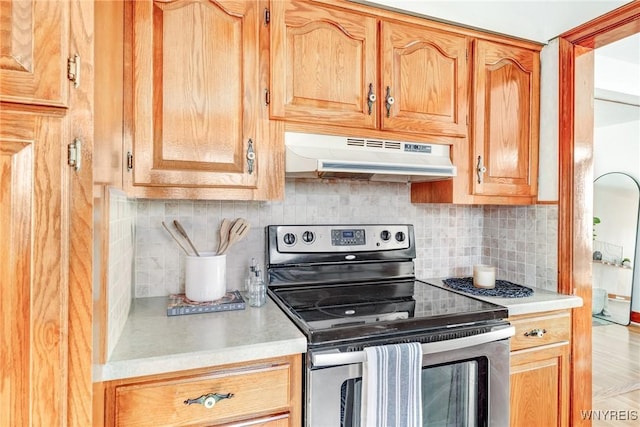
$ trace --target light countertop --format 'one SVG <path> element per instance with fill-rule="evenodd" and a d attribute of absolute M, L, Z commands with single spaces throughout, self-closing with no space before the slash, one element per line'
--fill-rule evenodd
<path fill-rule="evenodd" d="M 478 299 L 507 307 L 510 316 L 528 314 L 547 311 L 573 308 L 582 306 L 583 302 L 581 298 L 573 295 L 565 295 L 535 287 L 527 286 L 534 290 L 533 295 L 528 297 L 517 298 L 487 297 L 465 293 L 465 294 Z M 436 285 L 451 290 L 442 283 L 443 277 L 436 279 L 421 279 L 422 281 Z"/>
<path fill-rule="evenodd" d="M 277 306 L 269 298 L 263 307 L 255 308 L 248 306 L 243 310 L 176 316 L 166 316 L 167 297 L 134 299 L 131 311 L 119 340 L 108 362 L 103 365 L 93 365 L 93 381 L 98 382 L 179 371 L 302 353 L 306 352 L 307 345 L 305 337 Z M 534 287 L 534 293 L 531 297 L 517 298 L 483 297 L 467 294 L 473 297 L 507 307 L 510 316 L 573 308 L 582 306 L 582 299 L 575 296 L 565 295 Z M 440 279 L 421 280 L 448 289 Z"/>
<path fill-rule="evenodd" d="M 167 296 L 135 299 L 132 308 L 120 338 L 108 362 L 103 365 L 94 365 L 93 381 L 97 382 L 200 368 L 303 353 L 307 348 L 306 338 L 269 297 L 266 304 L 258 309 L 248 305 L 242 310 L 174 316 L 166 316 Z"/>

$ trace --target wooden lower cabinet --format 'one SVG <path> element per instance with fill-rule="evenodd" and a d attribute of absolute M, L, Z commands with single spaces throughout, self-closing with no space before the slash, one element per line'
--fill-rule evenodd
<path fill-rule="evenodd" d="M 569 372 L 571 321 L 571 311 L 556 311 L 513 317 L 509 319 L 516 329 L 516 334 L 511 342 L 510 383 L 510 425 L 514 427 L 522 426 L 535 427 L 568 426 L 569 416 Z"/>
<path fill-rule="evenodd" d="M 301 391 L 301 356 L 295 356 L 270 359 L 241 364 L 227 365 L 213 368 L 113 381 L 96 385 L 94 403 L 96 407 L 94 425 L 117 426 L 163 426 L 208 425 L 241 426 L 246 425 L 275 427 L 300 425 Z"/>

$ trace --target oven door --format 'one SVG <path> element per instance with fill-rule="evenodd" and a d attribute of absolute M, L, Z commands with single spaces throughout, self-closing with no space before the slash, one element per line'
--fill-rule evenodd
<path fill-rule="evenodd" d="M 474 336 L 433 343 L 423 344 L 422 394 L 423 408 L 423 426 L 452 427 L 476 427 L 480 426 L 509 427 L 509 342 L 506 338 L 513 335 L 513 326 L 499 330 Z M 313 368 L 306 371 L 305 420 L 308 427 L 334 426 L 349 427 L 360 427 L 362 372 L 362 352 L 347 353 L 323 352 L 311 353 Z M 337 363 L 342 356 L 345 363 Z"/>

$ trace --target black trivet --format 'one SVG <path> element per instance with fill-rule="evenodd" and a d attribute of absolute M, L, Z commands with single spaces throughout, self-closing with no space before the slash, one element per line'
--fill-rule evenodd
<path fill-rule="evenodd" d="M 444 284 L 449 287 L 456 290 L 480 296 L 502 297 L 509 298 L 521 298 L 530 296 L 534 293 L 533 289 L 524 286 L 518 285 L 508 281 L 502 280 L 496 280 L 495 287 L 493 288 L 478 288 L 473 285 L 473 277 L 466 277 L 464 278 L 451 278 L 443 280 Z"/>

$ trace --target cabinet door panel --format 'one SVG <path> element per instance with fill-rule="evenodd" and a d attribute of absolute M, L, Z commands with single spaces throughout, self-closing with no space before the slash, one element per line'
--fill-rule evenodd
<path fill-rule="evenodd" d="M 468 92 L 467 40 L 464 36 L 442 33 L 429 29 L 385 22 L 381 22 L 382 82 L 380 89 L 379 105 L 382 119 L 382 130 L 412 131 L 459 136 L 467 136 Z M 391 105 L 388 113 L 385 105 L 387 89 L 395 102 Z"/>
<path fill-rule="evenodd" d="M 32 141 L 21 139 L 24 135 L 4 135 L 5 129 L 0 137 L 0 214 L 0 251 L 0 291 L 2 295 L 0 302 L 0 343 L 0 365 L 3 371 L 0 393 L 0 425 L 28 425 L 30 417 L 29 413 L 30 379 L 30 320 L 31 252 L 30 248 L 31 236 L 32 210 L 31 203 L 33 180 L 33 158 Z"/>
<path fill-rule="evenodd" d="M 515 351 L 511 353 L 510 394 L 510 425 L 515 426 L 548 427 L 554 426 L 561 427 L 568 425 L 568 408 L 569 391 L 568 387 L 569 371 L 569 342 L 564 342 L 531 349 Z"/>
<path fill-rule="evenodd" d="M 482 41 L 477 42 L 475 72 L 475 86 L 473 152 L 473 171 L 480 167 L 485 167 L 486 171 L 473 177 L 474 194 L 513 196 L 536 196 L 537 186 L 539 94 L 539 57 L 533 51 Z"/>
<path fill-rule="evenodd" d="M 67 104 L 67 94 L 66 61 L 68 57 L 68 37 L 69 7 L 67 1 L 34 1 L 2 0 L 0 4 L 0 82 L 0 100 L 23 103 L 61 106 Z"/>
<path fill-rule="evenodd" d="M 374 128 L 377 124 L 375 106 L 369 111 L 367 101 L 370 84 L 375 93 L 377 79 L 376 68 L 377 28 L 375 19 L 342 10 L 316 6 L 302 1 L 272 2 L 272 31 L 271 35 L 272 79 L 271 116 L 275 118 L 285 118 L 292 120 Z"/>
<path fill-rule="evenodd" d="M 256 187 L 258 169 L 249 172 L 247 154 L 250 139 L 254 144 L 265 144 L 262 126 L 257 119 L 261 106 L 257 97 L 259 86 L 258 34 L 261 27 L 257 2 L 230 1 L 202 1 L 138 1 L 133 4 L 133 82 L 134 185 L 213 187 L 219 186 Z"/>

